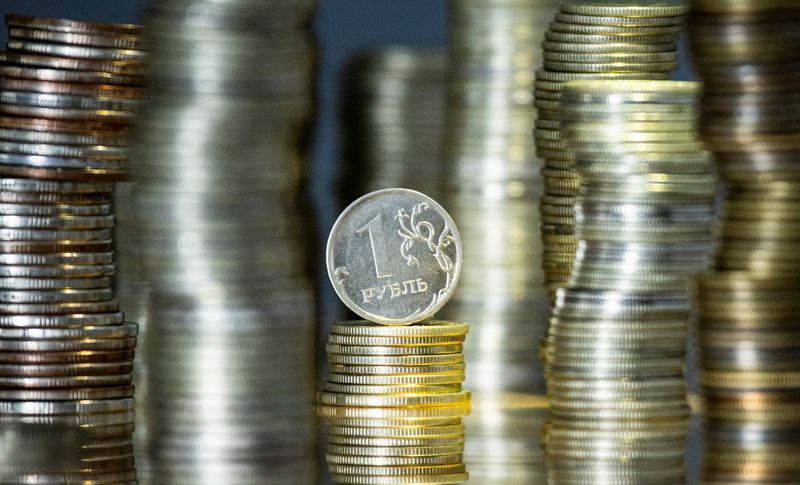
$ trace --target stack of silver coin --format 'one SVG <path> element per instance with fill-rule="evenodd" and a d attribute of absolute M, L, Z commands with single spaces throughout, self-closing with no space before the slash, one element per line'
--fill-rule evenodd
<path fill-rule="evenodd" d="M 115 180 L 127 175 L 128 127 L 144 95 L 143 42 L 141 27 L 11 15 L 6 18 L 10 38 L 7 51 L 0 53 L 0 260 L 0 400 L 3 428 L 1 448 L 10 459 L 0 470 L 2 483 L 109 483 L 130 482 L 136 480 L 132 444 L 134 417 L 132 374 L 137 325 L 125 322 L 110 288 L 115 269 L 112 234 L 115 218 L 110 204 Z M 62 444 L 55 459 L 53 443 Z"/>
<path fill-rule="evenodd" d="M 580 178 L 574 166 L 574 158 L 567 148 L 561 132 L 561 102 L 564 83 L 573 80 L 608 79 L 638 79 L 647 80 L 668 79 L 671 71 L 677 67 L 677 42 L 679 34 L 684 28 L 685 16 L 688 10 L 684 2 L 657 1 L 629 2 L 584 0 L 566 0 L 545 34 L 543 66 L 536 73 L 534 92 L 537 115 L 534 136 L 538 155 L 544 159 L 544 193 L 540 200 L 542 238 L 544 247 L 543 265 L 547 289 L 553 300 L 558 289 L 565 286 L 570 274 L 575 255 L 575 197 L 580 191 Z"/>
<path fill-rule="evenodd" d="M 307 223 L 298 195 L 304 163 L 300 145 L 311 112 L 313 49 L 307 27 L 313 6 L 311 1 L 227 1 L 167 0 L 152 3 L 146 19 L 151 48 L 151 99 L 138 122 L 136 149 L 132 156 L 135 253 L 143 263 L 142 274 L 149 291 L 147 350 L 148 395 L 146 400 L 151 468 L 146 472 L 154 483 L 313 483 L 316 479 L 316 432 L 313 408 L 315 373 L 315 301 L 306 259 Z"/>
<path fill-rule="evenodd" d="M 617 483 L 630 480 L 642 483 L 681 483 L 684 479 L 684 459 L 689 416 L 683 370 L 688 325 L 692 309 L 689 287 L 690 277 L 708 267 L 712 245 L 716 183 L 710 155 L 704 151 L 696 129 L 700 85 L 683 81 L 568 81 L 561 97 L 562 132 L 582 179 L 583 190 L 576 203 L 578 249 L 575 264 L 567 288 L 559 290 L 547 344 L 547 379 L 551 410 L 545 441 L 549 478 L 555 483 Z"/>
<path fill-rule="evenodd" d="M 445 108 L 447 64 L 444 52 L 436 50 L 401 46 L 393 46 L 357 55 L 350 63 L 347 72 L 345 90 L 342 100 L 345 145 L 339 186 L 344 202 L 349 203 L 362 194 L 384 188 L 403 187 L 419 191 L 435 198 L 439 197 L 442 165 L 441 152 L 445 123 Z"/>
<path fill-rule="evenodd" d="M 539 168 L 532 137 L 534 114 L 532 91 L 534 68 L 541 63 L 541 41 L 549 19 L 559 0 L 450 0 L 449 74 L 447 128 L 445 136 L 444 204 L 460 226 L 466 264 L 456 293 L 439 317 L 472 323 L 465 357 L 471 362 L 467 382 L 477 402 L 498 403 L 513 401 L 520 395 L 544 393 L 543 374 L 535 352 L 546 326 L 547 295 L 544 290 L 540 265 L 541 251 L 536 203 L 541 192 Z M 465 457 L 474 483 L 495 483 L 497 466 L 491 460 L 502 455 L 505 477 L 532 477 L 537 473 L 530 461 L 531 426 L 494 426 L 499 415 L 511 420 L 508 407 L 481 406 L 465 420 L 470 438 Z M 529 413 L 528 423 L 535 423 L 534 410 L 517 410 L 515 418 Z"/>
<path fill-rule="evenodd" d="M 800 475 L 800 379 L 800 252 L 800 172 L 797 167 L 800 144 L 800 6 L 795 2 L 723 1 L 693 0 L 690 21 L 690 42 L 696 69 L 705 84 L 701 132 L 704 140 L 717 157 L 719 171 L 727 186 L 715 271 L 702 276 L 697 285 L 702 392 L 706 410 L 704 483 L 795 483 Z"/>

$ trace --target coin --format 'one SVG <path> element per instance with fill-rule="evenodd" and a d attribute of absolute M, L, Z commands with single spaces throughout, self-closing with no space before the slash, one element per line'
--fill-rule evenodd
<path fill-rule="evenodd" d="M 436 202 L 420 193 L 404 189 L 386 189 L 366 195 L 354 202 L 342 213 L 331 231 L 327 248 L 327 264 L 329 277 L 338 295 L 350 309 L 364 318 L 387 325 L 404 325 L 423 320 L 431 316 L 444 305 L 452 294 L 461 272 L 462 250 L 458 231 L 450 217 Z M 363 255 L 371 255 L 371 260 Z"/>

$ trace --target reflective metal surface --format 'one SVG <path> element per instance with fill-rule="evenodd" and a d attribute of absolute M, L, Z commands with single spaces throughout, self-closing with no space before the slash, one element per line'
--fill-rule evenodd
<path fill-rule="evenodd" d="M 542 173 L 544 180 L 544 195 L 540 200 L 545 279 L 552 301 L 557 289 L 566 286 L 575 256 L 575 197 L 580 191 L 580 178 L 575 166 L 574 156 L 567 148 L 562 128 L 563 85 L 572 80 L 605 79 L 668 79 L 670 71 L 677 67 L 677 42 L 688 8 L 679 2 L 608 2 L 568 1 L 563 3 L 545 35 L 543 61 L 536 73 L 534 92 L 537 117 L 534 135 L 537 152 L 545 161 Z"/>
<path fill-rule="evenodd" d="M 686 479 L 685 453 L 689 429 L 689 410 L 683 373 L 687 335 L 692 308 L 689 290 L 689 278 L 708 266 L 712 243 L 716 186 L 710 157 L 699 145 L 695 122 L 676 127 L 670 122 L 653 123 L 641 132 L 628 120 L 650 112 L 694 113 L 701 88 L 695 82 L 595 80 L 566 82 L 561 97 L 561 132 L 567 148 L 574 156 L 583 187 L 576 204 L 577 256 L 566 288 L 559 290 L 548 333 L 545 355 L 550 414 L 543 432 L 549 483 L 683 483 Z M 649 164 L 652 156 L 673 162 L 669 168 Z M 666 132 L 668 141 L 657 141 Z"/>
<path fill-rule="evenodd" d="M 546 25 L 559 2 L 552 0 L 455 0 L 449 2 L 450 14 L 448 108 L 444 152 L 445 160 L 443 205 L 457 222 L 463 241 L 465 263 L 461 281 L 450 303 L 439 312 L 439 317 L 471 323 L 464 355 L 469 363 L 466 384 L 472 391 L 476 409 L 466 421 L 468 436 L 465 454 L 473 484 L 536 483 L 544 474 L 530 451 L 536 451 L 537 424 L 520 419 L 516 403 L 508 405 L 507 395 L 544 393 L 544 380 L 536 352 L 547 321 L 547 299 L 541 267 L 541 244 L 538 233 L 539 217 L 536 202 L 541 192 L 540 166 L 531 135 L 534 128 L 533 73 L 541 61 L 541 45 Z"/>
<path fill-rule="evenodd" d="M 339 187 L 344 200 L 350 202 L 365 193 L 384 188 L 401 187 L 419 191 L 435 199 L 439 199 L 442 164 L 442 141 L 445 129 L 447 58 L 443 52 L 437 50 L 400 46 L 392 46 L 359 54 L 351 60 L 346 73 L 346 82 L 342 98 L 343 124 L 345 145 Z"/>
<path fill-rule="evenodd" d="M 2 117 L 0 139 L 0 197 L 0 372 L 0 479 L 4 483 L 135 483 L 137 477 L 132 440 L 134 426 L 133 361 L 138 329 L 135 323 L 126 323 L 110 287 L 115 270 L 112 234 L 115 218 L 111 205 L 114 183 L 106 181 L 127 174 L 128 124 L 144 96 L 141 77 L 118 78 L 102 70 L 108 62 L 114 64 L 120 51 L 105 45 L 126 38 L 137 47 L 126 52 L 136 57 L 144 56 L 141 27 L 11 15 L 6 20 L 11 27 L 10 52 L 2 54 L 0 111 L 15 115 Z"/>
<path fill-rule="evenodd" d="M 705 83 L 701 131 L 705 142 L 715 152 L 721 177 L 726 181 L 725 201 L 714 270 L 697 278 L 698 334 L 700 350 L 700 381 L 706 412 L 704 430 L 706 443 L 703 484 L 796 482 L 800 473 L 798 462 L 799 403 L 800 339 L 798 316 L 800 297 L 797 256 L 800 198 L 800 179 L 796 165 L 798 150 L 798 51 L 800 24 L 797 4 L 777 2 L 714 2 L 695 0 L 690 21 L 690 43 L 696 69 Z"/>
<path fill-rule="evenodd" d="M 316 429 L 313 410 L 315 363 L 315 304 L 307 258 L 310 231 L 299 191 L 304 179 L 304 137 L 311 106 L 311 78 L 314 55 L 307 28 L 313 2 L 192 1 L 172 0 L 152 3 L 146 18 L 152 55 L 150 61 L 151 99 L 138 120 L 130 223 L 125 253 L 143 283 L 130 279 L 129 297 L 147 310 L 147 330 L 143 374 L 146 394 L 142 402 L 147 425 L 145 461 L 140 467 L 142 483 L 208 484 L 229 483 L 312 483 L 317 480 Z"/>

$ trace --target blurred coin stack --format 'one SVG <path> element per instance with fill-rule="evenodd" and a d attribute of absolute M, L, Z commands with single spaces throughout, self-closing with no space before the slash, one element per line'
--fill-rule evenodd
<path fill-rule="evenodd" d="M 705 433 L 706 450 L 703 483 L 797 483 L 800 472 L 800 286 L 800 172 L 797 165 L 800 150 L 800 6 L 796 2 L 722 1 L 696 0 L 691 2 L 690 41 L 696 69 L 705 84 L 702 103 L 701 134 L 708 147 L 715 152 L 719 171 L 726 185 L 724 208 L 715 271 L 701 276 L 697 286 L 701 364 L 701 383 L 706 412 Z"/>
<path fill-rule="evenodd" d="M 543 394 L 545 384 L 535 351 L 546 326 L 547 297 L 543 287 L 536 201 L 542 189 L 532 136 L 534 115 L 532 90 L 534 68 L 541 63 L 540 41 L 559 0 L 450 0 L 450 63 L 444 155 L 446 178 L 442 178 L 444 204 L 459 224 L 466 264 L 455 296 L 437 316 L 451 320 L 471 322 L 466 355 L 471 367 L 467 382 L 477 402 L 486 402 L 465 420 L 470 438 L 466 451 L 472 482 L 495 484 L 495 471 L 501 467 L 505 477 L 529 477 L 537 472 L 530 462 L 531 427 L 536 419 L 531 410 L 513 410 L 516 418 L 528 413 L 530 426 L 498 426 L 491 418 L 512 420 L 510 408 L 493 403 L 506 403 L 522 394 Z M 500 456 L 501 462 L 489 461 Z"/>
<path fill-rule="evenodd" d="M 559 291 L 547 344 L 547 378 L 551 410 L 545 441 L 549 476 L 553 483 L 682 483 L 685 471 L 683 466 L 689 416 L 683 372 L 688 323 L 692 309 L 688 279 L 708 266 L 712 244 L 716 182 L 710 157 L 699 140 L 696 122 L 700 85 L 681 81 L 569 81 L 563 89 L 561 115 L 563 134 L 584 184 L 576 204 L 578 251 L 568 287 Z"/>
<path fill-rule="evenodd" d="M 357 55 L 348 66 L 345 91 L 342 101 L 345 136 L 344 168 L 340 176 L 340 189 L 347 204 L 364 193 L 391 187 L 403 187 L 419 191 L 437 199 L 439 195 L 442 164 L 441 148 L 445 125 L 445 105 L 447 64 L 444 52 L 434 50 L 401 46 L 394 46 Z"/>
<path fill-rule="evenodd" d="M 467 315 L 474 322 L 470 360 L 475 365 L 476 377 L 498 367 L 506 367 L 495 379 L 475 379 L 476 392 L 483 386 L 525 389 L 532 385 L 533 364 L 529 349 L 535 347 L 539 331 L 531 320 L 531 310 L 538 311 L 542 308 L 541 271 L 537 264 L 540 244 L 535 229 L 537 217 L 534 203 L 540 184 L 531 133 L 533 128 L 532 71 L 539 60 L 541 35 L 546 25 L 543 21 L 556 3 L 537 0 L 502 1 L 490 0 L 451 1 L 450 76 L 448 91 L 448 130 L 444 144 L 448 178 L 443 180 L 447 208 L 459 222 L 466 259 L 472 263 L 464 268 L 459 288 L 445 311 L 449 319 Z"/>
<path fill-rule="evenodd" d="M 115 220 L 111 207 L 113 181 L 127 175 L 128 127 L 144 95 L 143 33 L 138 26 L 9 15 L 5 20 L 9 27 L 8 51 L 0 53 L 0 278 L 0 411 L 3 429 L 20 431 L 5 445 L 30 458 L 41 454 L 42 448 L 24 450 L 30 436 L 48 434 L 42 426 L 58 429 L 60 437 L 69 437 L 71 450 L 60 450 L 72 460 L 55 459 L 49 466 L 38 468 L 21 459 L 1 468 L 0 479 L 3 483 L 128 483 L 136 479 L 132 446 L 134 419 L 132 375 L 137 325 L 125 322 L 110 288 L 114 267 L 112 232 Z"/>
<path fill-rule="evenodd" d="M 147 345 L 148 385 L 147 407 L 152 483 L 313 483 L 316 479 L 315 417 L 313 412 L 315 364 L 315 303 L 306 260 L 307 221 L 298 198 L 304 164 L 300 144 L 310 114 L 313 47 L 307 28 L 313 5 L 308 1 L 225 1 L 169 0 L 151 3 L 146 19 L 151 41 L 151 100 L 140 118 L 133 161 L 136 249 L 150 294 Z"/>
<path fill-rule="evenodd" d="M 329 364 L 327 381 L 318 397 L 318 413 L 329 423 L 326 459 L 334 482 L 344 484 L 413 484 L 424 483 L 451 484 L 467 482 L 468 477 L 463 460 L 465 430 L 461 419 L 469 413 L 470 393 L 462 389 L 465 373 L 463 345 L 467 332 L 467 324 L 430 320 L 407 326 L 387 326 L 361 320 L 340 322 L 334 325 L 326 347 Z"/>
<path fill-rule="evenodd" d="M 677 43 L 688 9 L 684 2 L 660 1 L 622 2 L 616 1 L 566 0 L 545 34 L 543 67 L 536 71 L 534 87 L 534 104 L 537 109 L 534 136 L 538 155 L 544 159 L 544 193 L 540 198 L 541 225 L 545 281 L 550 297 L 554 301 L 557 289 L 566 286 L 575 256 L 575 198 L 581 187 L 579 175 L 574 165 L 574 157 L 567 148 L 561 132 L 561 102 L 564 83 L 573 80 L 610 79 L 635 79 L 650 80 L 667 79 L 678 64 Z"/>

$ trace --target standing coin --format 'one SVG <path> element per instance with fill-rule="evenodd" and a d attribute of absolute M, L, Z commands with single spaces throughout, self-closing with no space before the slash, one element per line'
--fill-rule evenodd
<path fill-rule="evenodd" d="M 385 325 L 406 325 L 432 317 L 452 296 L 460 275 L 463 255 L 460 237 L 454 222 L 440 205 L 421 193 L 406 189 L 393 188 L 373 192 L 360 198 L 343 211 L 334 225 L 327 243 L 327 266 L 329 277 L 338 295 L 351 310 L 368 320 Z"/>

